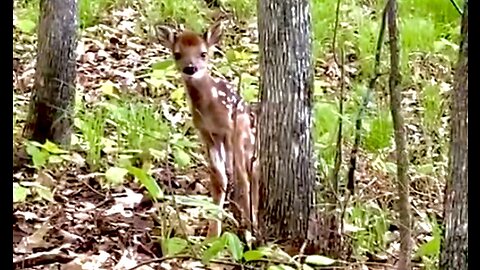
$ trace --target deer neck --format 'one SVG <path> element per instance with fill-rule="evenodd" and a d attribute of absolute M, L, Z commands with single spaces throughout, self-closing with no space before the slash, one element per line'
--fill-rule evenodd
<path fill-rule="evenodd" d="M 207 72 L 201 77 L 195 78 L 193 77 L 183 78 L 187 93 L 192 106 L 192 110 L 198 110 L 202 111 L 212 101 L 217 98 L 217 92 L 215 88 L 215 82 L 211 76 Z"/>

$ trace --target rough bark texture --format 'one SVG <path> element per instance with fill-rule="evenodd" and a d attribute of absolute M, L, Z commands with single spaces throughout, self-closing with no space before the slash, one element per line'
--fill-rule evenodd
<path fill-rule="evenodd" d="M 259 223 L 263 238 L 292 239 L 301 242 L 306 239 L 309 222 L 309 216 L 313 208 L 314 192 L 313 188 L 315 176 L 314 172 L 312 150 L 313 145 L 311 139 L 312 117 L 311 113 L 312 105 L 313 75 L 311 52 L 311 20 L 308 0 L 259 0 L 258 5 L 258 18 L 260 49 L 260 86 L 262 107 L 259 119 L 259 148 L 258 155 L 261 169 Z"/>
<path fill-rule="evenodd" d="M 397 19 L 397 5 L 396 0 L 389 0 L 389 5 L 387 11 L 388 25 L 390 45 L 390 63 L 391 69 L 389 81 L 390 99 L 391 110 L 394 128 L 396 149 L 397 163 L 397 174 L 398 204 L 400 235 L 401 241 L 398 265 L 398 269 L 405 270 L 410 269 L 411 237 L 411 223 L 409 197 L 409 179 L 407 174 L 408 168 L 408 164 L 406 142 L 406 136 L 404 120 L 402 115 L 400 86 L 401 76 L 399 69 L 399 49 Z"/>
<path fill-rule="evenodd" d="M 25 137 L 32 140 L 43 142 L 47 139 L 63 145 L 69 145 L 71 135 L 72 117 L 75 95 L 75 89 L 74 85 L 76 73 L 75 51 L 76 45 L 76 9 L 77 5 L 76 0 L 40 0 L 40 17 L 38 31 L 38 52 L 35 79 L 35 86 L 31 98 L 28 118 L 24 131 Z"/>
<path fill-rule="evenodd" d="M 444 220 L 445 232 L 440 259 L 440 269 L 448 270 L 452 269 L 459 270 L 468 269 L 468 0 L 465 4 L 461 31 L 462 37 L 458 62 L 454 79 L 454 88 L 451 118 L 451 135 L 450 158 L 450 176 L 447 182 L 446 189 L 444 216 Z"/>

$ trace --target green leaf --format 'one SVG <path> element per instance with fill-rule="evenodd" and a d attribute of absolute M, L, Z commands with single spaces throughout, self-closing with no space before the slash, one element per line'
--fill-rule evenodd
<path fill-rule="evenodd" d="M 177 88 L 170 93 L 170 98 L 174 101 L 179 105 L 183 104 L 184 99 L 184 95 L 185 91 L 181 88 Z"/>
<path fill-rule="evenodd" d="M 42 146 L 42 148 L 46 150 L 51 153 L 56 154 L 65 154 L 69 152 L 60 148 L 54 143 L 48 140 L 46 140 L 46 141 Z"/>
<path fill-rule="evenodd" d="M 264 253 L 262 251 L 258 250 L 248 250 L 250 251 L 246 251 L 243 255 L 244 259 L 248 262 L 249 261 L 253 261 L 261 259 L 264 255 Z"/>
<path fill-rule="evenodd" d="M 212 259 L 216 257 L 221 252 L 225 249 L 226 245 L 226 239 L 225 237 L 221 237 L 214 241 L 210 247 L 203 253 L 202 260 L 203 263 L 206 264 Z"/>
<path fill-rule="evenodd" d="M 225 54 L 225 56 L 227 60 L 227 61 L 232 62 L 234 62 L 236 59 L 235 51 L 231 49 L 229 50 L 227 50 Z"/>
<path fill-rule="evenodd" d="M 190 155 L 183 150 L 183 149 L 176 147 L 174 151 L 174 156 L 175 162 L 180 168 L 184 168 L 186 167 L 190 164 L 191 160 L 191 159 Z"/>
<path fill-rule="evenodd" d="M 48 188 L 44 186 L 40 185 L 36 187 L 35 190 L 39 196 L 43 199 L 51 202 L 55 202 L 52 191 Z"/>
<path fill-rule="evenodd" d="M 101 93 L 108 96 L 118 99 L 120 99 L 119 94 L 118 96 L 118 91 L 115 86 L 111 81 L 106 81 L 100 88 Z"/>
<path fill-rule="evenodd" d="M 244 99 L 248 102 L 252 102 L 255 101 L 257 93 L 258 92 L 256 86 L 252 85 L 248 85 L 250 86 L 245 87 L 243 91 L 243 95 Z"/>
<path fill-rule="evenodd" d="M 141 184 L 145 186 L 150 194 L 153 198 L 161 199 L 165 196 L 164 195 L 162 191 L 153 177 L 152 177 L 145 171 L 141 169 L 131 166 L 127 168 L 129 172 L 130 173 L 136 177 L 141 183 Z"/>
<path fill-rule="evenodd" d="M 166 59 L 155 63 L 152 65 L 152 69 L 157 70 L 165 70 L 167 69 L 174 64 L 173 60 L 171 59 Z"/>
<path fill-rule="evenodd" d="M 224 237 L 226 238 L 227 246 L 233 257 L 236 261 L 240 261 L 243 255 L 243 246 L 240 240 L 237 235 L 229 232 L 225 232 L 223 236 Z"/>
<path fill-rule="evenodd" d="M 310 255 L 305 258 L 305 263 L 306 263 L 323 266 L 331 265 L 331 264 L 335 263 L 335 260 L 332 259 L 324 256 L 318 255 Z"/>
<path fill-rule="evenodd" d="M 49 155 L 49 153 L 43 150 L 41 150 L 37 147 L 31 144 L 28 144 L 26 148 L 27 153 L 32 157 L 32 160 L 34 165 L 37 169 L 40 168 L 45 165 L 48 159 Z"/>
<path fill-rule="evenodd" d="M 16 25 L 22 32 L 29 33 L 33 33 L 36 27 L 36 23 L 33 21 L 26 19 L 21 19 L 23 20 L 18 20 Z"/>
<path fill-rule="evenodd" d="M 13 201 L 14 203 L 19 202 L 23 202 L 27 199 L 25 198 L 30 194 L 30 190 L 27 188 L 21 186 L 17 183 L 13 183 Z"/>
<path fill-rule="evenodd" d="M 128 172 L 128 170 L 124 168 L 115 167 L 111 167 L 105 172 L 105 176 L 108 181 L 114 184 L 121 184 L 124 182 L 124 178 L 125 176 Z"/>
<path fill-rule="evenodd" d="M 184 250 L 187 246 L 188 242 L 184 239 L 176 237 L 172 237 L 174 238 L 170 238 L 164 239 L 163 244 L 165 248 L 167 254 L 165 255 L 169 256 L 173 256 L 179 253 Z"/>
<path fill-rule="evenodd" d="M 439 254 L 440 248 L 440 237 L 436 236 L 434 236 L 431 240 L 421 245 L 418 249 L 416 253 L 416 256 L 420 257 L 425 256 L 431 256 Z"/>

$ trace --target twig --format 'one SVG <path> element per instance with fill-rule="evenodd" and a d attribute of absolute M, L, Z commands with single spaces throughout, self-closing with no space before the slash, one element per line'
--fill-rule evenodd
<path fill-rule="evenodd" d="M 398 207 L 400 231 L 400 245 L 398 269 L 411 269 L 411 251 L 412 247 L 411 236 L 411 220 L 409 196 L 408 155 L 407 143 L 404 118 L 402 114 L 402 98 L 400 86 L 401 84 L 401 74 L 399 68 L 399 57 L 400 51 L 398 38 L 399 34 L 397 23 L 397 0 L 389 0 L 387 12 L 389 41 L 390 53 L 390 75 L 389 80 L 390 106 L 394 129 L 394 134 L 396 151 L 397 173 L 397 178 L 396 180 L 398 192 Z"/>
<path fill-rule="evenodd" d="M 60 263 L 64 264 L 69 262 L 73 260 L 75 258 L 62 253 L 43 253 L 41 254 L 36 254 L 28 258 L 23 259 L 15 262 L 13 262 L 13 269 L 17 270 L 18 269 L 22 269 L 31 268 L 37 266 L 50 264 L 55 263 Z"/>
<path fill-rule="evenodd" d="M 364 112 L 367 106 L 370 99 L 371 94 L 375 87 L 377 79 L 382 75 L 379 71 L 381 53 L 383 42 L 386 25 L 386 11 L 388 7 L 388 0 L 382 14 L 382 19 L 377 42 L 376 46 L 374 68 L 374 74 L 372 78 L 369 83 L 369 86 L 364 97 L 356 119 L 355 128 L 355 135 L 354 144 L 351 151 L 350 158 L 350 164 L 348 174 L 348 179 L 347 188 L 352 194 L 354 191 L 354 183 L 357 158 L 358 152 L 361 136 L 362 121 Z"/>
<path fill-rule="evenodd" d="M 463 15 L 463 12 L 455 1 L 456 0 L 450 0 L 450 1 L 454 7 L 460 15 Z"/>
<path fill-rule="evenodd" d="M 336 43 L 337 31 L 338 31 L 340 7 L 341 0 L 337 0 L 336 15 L 334 28 L 332 44 L 332 49 L 334 57 L 335 62 L 337 65 L 338 67 L 338 60 L 336 56 Z"/>
<path fill-rule="evenodd" d="M 345 77 L 344 72 L 345 74 L 344 65 L 344 51 L 342 47 L 340 51 L 341 57 L 341 64 L 340 62 L 341 70 L 340 90 L 339 105 L 338 128 L 337 139 L 336 146 L 335 161 L 334 169 L 332 175 L 332 179 L 334 183 L 334 192 L 338 194 L 339 185 L 338 181 L 339 173 L 342 161 L 342 148 L 343 126 L 343 111 L 344 103 L 343 101 L 344 97 Z"/>

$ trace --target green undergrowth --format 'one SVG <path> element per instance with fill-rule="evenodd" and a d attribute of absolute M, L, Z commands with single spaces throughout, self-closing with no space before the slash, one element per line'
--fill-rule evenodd
<path fill-rule="evenodd" d="M 167 165 L 180 170 L 186 170 L 204 161 L 201 154 L 199 142 L 190 121 L 183 88 L 180 84 L 171 60 L 167 59 L 154 64 L 144 77 L 152 97 L 120 92 L 109 81 L 100 88 L 101 94 L 95 102 L 84 102 L 84 93 L 78 93 L 74 121 L 75 133 L 72 137 L 72 148 L 67 151 L 49 143 L 26 142 L 28 153 L 32 158 L 32 166 L 38 170 L 69 164 L 82 164 L 91 172 L 100 173 L 104 187 L 119 185 L 131 179 L 139 180 L 155 198 L 165 198 L 162 187 L 156 184 L 152 169 Z M 405 90 L 413 89 L 417 99 L 411 102 L 415 108 L 406 111 L 407 119 L 417 117 L 426 142 L 410 146 L 428 145 L 427 154 L 412 168 L 412 174 L 441 179 L 445 177 L 445 156 L 448 150 L 447 132 L 445 125 L 448 108 L 446 97 L 451 85 L 450 69 L 457 56 L 460 16 L 448 0 L 399 0 L 400 33 L 403 86 Z M 373 58 L 381 20 L 381 13 L 385 1 L 367 1 L 341 0 L 338 42 L 348 54 L 354 54 L 358 62 L 359 75 L 351 79 L 345 97 L 344 112 L 342 116 L 344 148 L 348 154 L 354 141 L 355 123 L 373 71 Z M 146 0 L 139 1 L 79 0 L 81 27 L 89 27 L 106 18 L 108 11 L 120 6 L 130 6 L 137 10 L 152 24 L 160 22 L 182 24 L 195 30 L 204 29 L 210 20 L 211 13 L 204 1 Z M 382 76 L 373 91 L 362 119 L 361 150 L 373 167 L 390 176 L 395 174 L 394 160 L 386 158 L 394 150 L 393 127 L 388 101 L 387 76 Z M 391 237 L 389 229 L 395 217 L 377 201 L 360 198 L 347 208 L 345 220 L 351 227 L 349 232 L 354 238 L 354 255 L 363 255 L 367 252 L 381 252 L 387 249 Z M 326 90 L 323 74 L 315 74 L 315 101 L 313 106 L 315 153 L 320 165 L 318 169 L 325 182 L 334 167 L 339 114 L 338 97 L 337 89 Z M 247 101 L 256 101 L 258 96 L 257 55 L 252 49 L 239 46 L 224 47 L 225 57 L 214 59 L 215 71 L 237 82 L 240 74 L 242 94 Z M 231 234 L 227 234 L 207 244 L 197 243 L 206 262 L 223 254 L 237 262 L 285 256 L 279 249 L 249 250 Z M 311 0 L 315 60 L 324 60 L 331 52 L 336 1 Z M 14 11 L 17 18 L 17 25 L 24 33 L 33 33 L 38 19 L 38 0 L 16 2 Z M 221 0 L 222 4 L 235 14 L 236 20 L 248 20 L 255 16 L 256 4 L 254 0 Z M 190 242 L 177 237 L 170 238 L 166 232 L 161 240 L 164 254 L 183 254 L 191 251 Z M 14 136 L 19 139 L 21 132 L 19 126 L 26 118 L 25 100 L 14 94 Z M 433 238 L 418 246 L 419 254 L 432 262 L 436 262 L 437 226 L 431 225 Z M 388 43 L 384 42 L 381 71 L 389 71 Z M 35 192 L 46 201 L 54 198 L 43 188 L 34 185 Z M 212 209 L 212 206 L 183 198 L 178 202 Z M 31 189 L 15 187 L 20 202 Z M 311 258 L 311 262 L 327 265 L 333 262 L 327 258 Z M 446 74 L 440 74 L 435 70 L 446 66 Z M 367 171 L 368 175 L 378 171 Z"/>

